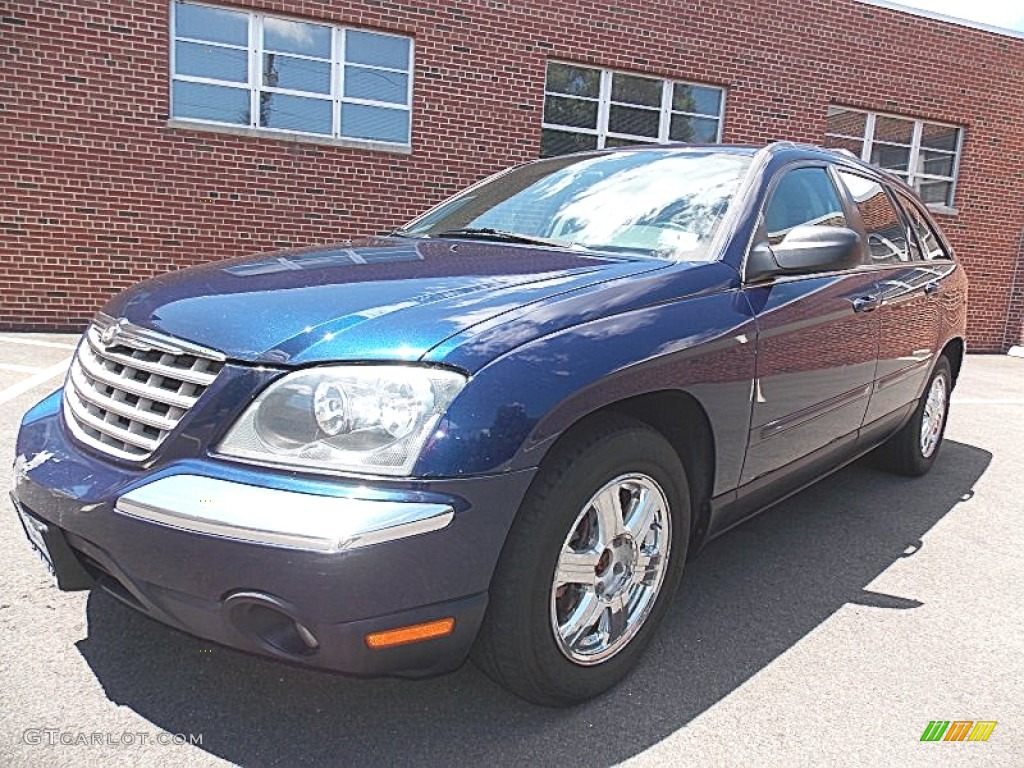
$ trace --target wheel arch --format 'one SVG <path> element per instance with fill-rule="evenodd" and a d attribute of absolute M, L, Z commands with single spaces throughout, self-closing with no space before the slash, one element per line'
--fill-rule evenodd
<path fill-rule="evenodd" d="M 615 413 L 632 418 L 645 424 L 657 432 L 670 443 L 686 470 L 690 489 L 691 514 L 690 551 L 697 552 L 706 537 L 710 514 L 710 500 L 713 492 L 716 466 L 715 437 L 707 412 L 695 396 L 685 390 L 661 390 L 636 395 L 606 404 L 580 417 L 563 431 L 545 453 L 545 457 L 551 454 L 556 447 L 568 440 L 584 425 L 600 419 L 604 414 Z"/>
<path fill-rule="evenodd" d="M 952 374 L 952 385 L 955 386 L 961 369 L 965 353 L 965 341 L 960 337 L 954 337 L 947 342 L 939 354 L 946 356 L 949 361 Z"/>

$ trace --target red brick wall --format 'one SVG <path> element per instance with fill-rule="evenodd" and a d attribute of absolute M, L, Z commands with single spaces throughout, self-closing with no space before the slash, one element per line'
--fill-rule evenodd
<path fill-rule="evenodd" d="M 362 2 L 301 0 L 235 3 L 271 11 L 414 35 L 417 61 L 413 120 L 414 152 L 404 155 L 233 136 L 168 127 L 168 4 L 165 0 L 77 1 L 7 0 L 0 12 L 0 191 L 0 328 L 78 328 L 108 296 L 143 277 L 214 258 L 321 242 L 389 229 L 474 179 L 538 154 L 545 62 L 557 58 L 727 86 L 724 140 L 756 143 L 782 138 L 821 143 L 829 102 L 965 125 L 966 131 L 956 203 L 960 215 L 939 217 L 972 278 L 969 344 L 976 350 L 999 350 L 1020 339 L 1021 295 L 1011 309 L 1010 294 L 1024 223 L 1024 89 L 1024 41 L 843 0 L 579 1 L 554 3 L 529 0 Z"/>

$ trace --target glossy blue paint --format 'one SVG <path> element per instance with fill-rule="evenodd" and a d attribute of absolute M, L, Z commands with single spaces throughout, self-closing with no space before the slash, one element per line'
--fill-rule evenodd
<path fill-rule="evenodd" d="M 57 527 L 75 551 L 90 558 L 90 568 L 113 594 L 156 619 L 218 642 L 263 654 L 269 650 L 236 629 L 227 618 L 224 598 L 239 591 L 254 591 L 281 599 L 289 606 L 293 616 L 316 633 L 324 650 L 303 663 L 358 674 L 399 674 L 412 676 L 447 671 L 464 661 L 482 615 L 490 575 L 519 502 L 533 476 L 532 470 L 463 479 L 380 481 L 314 477 L 293 472 L 243 466 L 208 458 L 163 459 L 153 469 L 128 469 L 84 451 L 69 436 L 59 415 L 59 391 L 42 403 L 18 434 L 17 455 L 34 467 L 18 469 L 14 493 L 19 504 L 46 523 Z M 449 504 L 457 512 L 451 524 L 440 531 L 334 555 L 277 548 L 199 535 L 147 523 L 113 512 L 116 499 L 139 484 L 174 474 L 197 474 L 249 484 L 331 496 Z M 423 652 L 365 656 L 364 633 L 453 614 L 461 626 L 455 637 Z M 402 563 L 399 570 L 382 567 L 383 563 Z"/>
<path fill-rule="evenodd" d="M 756 330 L 749 305 L 739 289 L 738 275 L 724 264 L 678 265 L 664 271 L 545 302 L 500 323 L 485 324 L 447 342 L 442 349 L 432 350 L 427 357 L 477 370 L 473 381 L 451 405 L 439 437 L 427 446 L 415 471 L 420 475 L 471 474 L 537 465 L 552 442 L 574 422 L 606 405 L 635 396 L 660 391 L 684 391 L 695 397 L 719 428 L 716 446 L 717 487 L 727 488 L 738 479 L 749 421 Z"/>
<path fill-rule="evenodd" d="M 174 626 L 244 649 L 271 653 L 232 629 L 226 598 L 241 589 L 271 594 L 324 639 L 323 652 L 304 662 L 355 673 L 417 674 L 448 669 L 464 660 L 484 610 L 487 588 L 514 516 L 544 456 L 573 423 L 633 398 L 679 392 L 702 409 L 712 430 L 712 446 L 701 446 L 711 474 L 708 490 L 711 532 L 720 531 L 887 437 L 902 424 L 938 350 L 963 335 L 966 280 L 954 261 L 925 267 L 902 264 L 744 284 L 741 274 L 771 180 L 791 163 L 855 163 L 815 148 L 776 145 L 757 152 L 720 232 L 720 248 L 711 261 L 678 263 L 658 258 L 460 239 L 387 237 L 350 244 L 216 262 L 151 280 L 115 297 L 104 310 L 113 316 L 222 351 L 229 359 L 222 372 L 157 451 L 141 465 L 101 456 L 75 442 L 63 423 L 58 390 L 25 414 L 17 443 L 16 499 L 41 520 L 63 532 L 74 549 L 128 593 L 127 602 Z M 240 414 L 268 384 L 299 365 L 364 361 L 413 362 L 451 367 L 471 374 L 419 456 L 410 479 L 336 476 L 246 464 L 217 456 L 217 445 Z M 112 512 L 117 497 L 143 483 L 174 474 L 192 474 L 325 496 L 445 503 L 457 512 L 446 530 L 337 555 L 302 553 L 213 538 L 148 524 Z M 425 651 L 366 656 L 364 632 L 443 615 L 457 616 L 458 633 Z M 851 308 L 859 295 L 879 294 L 883 310 L 863 316 Z M 906 358 L 927 360 L 915 369 Z"/>
<path fill-rule="evenodd" d="M 545 298 L 595 284 L 667 267 L 664 260 L 495 243 L 401 238 L 375 238 L 348 246 L 311 249 L 216 262 L 145 281 L 114 298 L 103 311 L 135 323 L 218 349 L 234 360 L 294 366 L 326 361 L 412 361 L 445 339 L 476 324 Z"/>

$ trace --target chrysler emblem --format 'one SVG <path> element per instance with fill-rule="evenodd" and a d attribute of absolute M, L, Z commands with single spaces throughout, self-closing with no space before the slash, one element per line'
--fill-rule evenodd
<path fill-rule="evenodd" d="M 123 318 L 106 327 L 100 334 L 100 340 L 104 347 L 110 347 L 115 345 L 123 327 L 127 323 Z"/>

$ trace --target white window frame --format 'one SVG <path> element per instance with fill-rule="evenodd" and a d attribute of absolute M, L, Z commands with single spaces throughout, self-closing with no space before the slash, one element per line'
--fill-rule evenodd
<path fill-rule="evenodd" d="M 171 125 L 188 125 L 253 135 L 270 136 L 377 149 L 412 150 L 412 112 L 415 65 L 415 40 L 411 36 L 372 29 L 341 26 L 320 20 L 274 13 L 267 14 L 242 8 L 181 0 L 171 0 L 169 6 L 170 33 L 169 50 L 168 111 Z M 329 62 L 324 58 L 287 52 L 282 55 L 330 63 L 330 93 L 309 92 L 265 85 L 263 69 L 264 43 L 264 21 L 269 18 L 328 27 L 331 31 L 331 56 Z M 243 124 L 174 115 L 172 87 L 175 81 L 200 83 L 249 91 L 249 124 Z M 331 134 L 288 128 L 260 126 L 260 95 L 263 91 L 332 102 Z M 181 5 L 190 5 L 245 14 L 248 18 L 248 47 L 177 36 L 175 8 Z M 248 50 L 248 79 L 245 83 L 177 73 L 175 58 L 178 41 L 236 50 Z M 379 107 L 408 113 L 409 130 L 405 141 L 397 142 L 384 139 L 368 139 L 340 135 L 341 111 L 344 104 L 352 104 Z M 345 33 L 349 30 L 401 39 L 409 44 L 409 70 L 348 62 L 345 57 Z M 365 69 L 404 74 L 408 80 L 405 104 L 344 96 L 345 69 L 347 65 Z"/>
<path fill-rule="evenodd" d="M 550 96 L 594 102 L 598 104 L 596 127 L 592 129 L 552 123 L 542 118 L 542 129 L 596 136 L 598 149 L 604 149 L 608 138 L 649 143 L 659 143 L 666 144 L 672 141 L 669 137 L 672 116 L 676 115 L 717 120 L 715 143 L 721 143 L 726 109 L 727 89 L 721 86 L 672 79 L 649 74 L 617 70 L 562 60 L 548 60 L 545 69 L 544 101 Z M 599 97 L 587 97 L 548 91 L 547 67 L 552 64 L 560 64 L 580 69 L 585 69 L 600 72 Z M 656 108 L 612 100 L 612 79 L 615 74 L 660 81 L 662 90 L 660 106 Z M 613 105 L 659 112 L 659 129 L 657 138 L 610 131 L 608 127 L 610 110 Z M 672 110 L 673 89 L 676 84 L 683 86 L 693 86 L 718 90 L 721 95 L 718 115 Z"/>
<path fill-rule="evenodd" d="M 860 159 L 870 164 L 875 142 L 874 135 L 877 118 L 882 117 L 894 118 L 913 124 L 911 141 L 909 145 L 892 142 L 879 143 L 909 148 L 908 169 L 906 173 L 893 170 L 882 169 L 906 180 L 908 186 L 918 191 L 917 181 L 937 181 L 951 183 L 948 201 L 926 203 L 927 207 L 934 211 L 955 213 L 954 203 L 956 195 L 965 127 L 960 125 L 933 120 L 924 120 L 893 113 L 871 111 L 838 104 L 830 104 L 828 109 L 838 109 L 866 116 L 864 134 L 859 136 L 842 133 L 830 132 L 826 127 L 825 142 L 828 146 L 828 139 L 833 138 L 851 141 L 860 141 L 862 147 Z M 956 145 L 954 150 L 926 148 L 927 151 L 951 156 L 953 159 L 951 175 L 930 174 L 919 170 L 923 162 L 921 155 L 921 138 L 925 124 L 942 126 L 955 129 L 957 133 Z"/>

